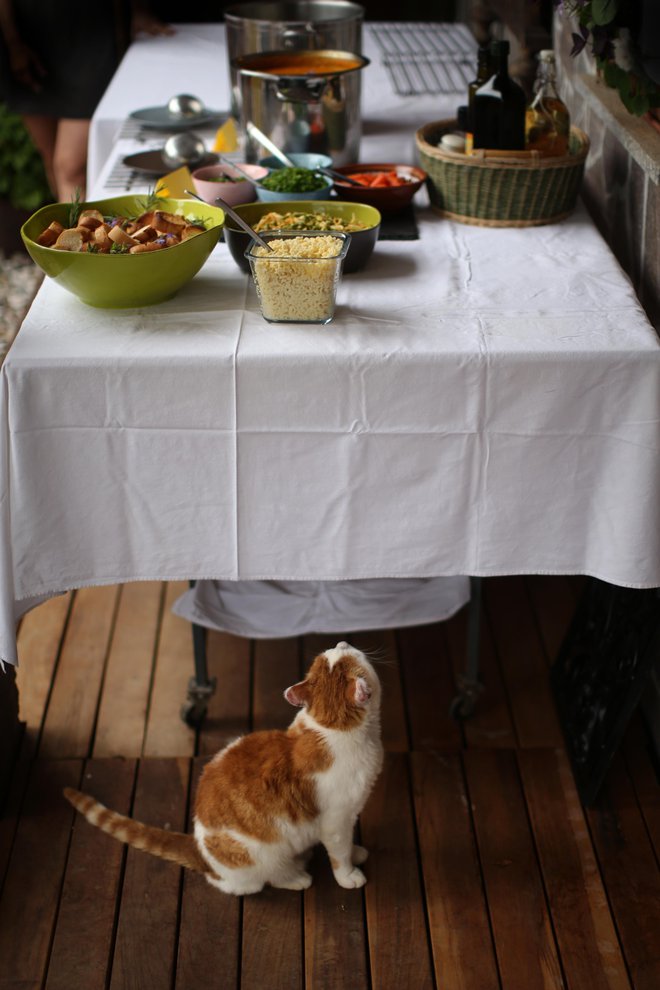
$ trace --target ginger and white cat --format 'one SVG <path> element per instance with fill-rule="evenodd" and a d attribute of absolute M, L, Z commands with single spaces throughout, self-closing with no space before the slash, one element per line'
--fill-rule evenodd
<path fill-rule="evenodd" d="M 259 892 L 265 884 L 299 891 L 310 886 L 313 877 L 304 869 L 308 852 L 319 842 L 326 847 L 337 883 L 344 888 L 360 887 L 367 881 L 359 866 L 367 857 L 367 850 L 353 844 L 353 828 L 381 769 L 383 753 L 380 735 L 380 682 L 366 655 L 342 641 L 317 657 L 304 680 L 288 688 L 283 694 L 289 703 L 302 708 L 287 730 L 256 731 L 229 744 L 207 764 L 200 779 L 195 800 L 193 836 L 145 825 L 108 809 L 88 795 L 67 787 L 63 794 L 93 824 L 125 843 L 205 874 L 207 881 L 226 893 L 241 895 Z"/>

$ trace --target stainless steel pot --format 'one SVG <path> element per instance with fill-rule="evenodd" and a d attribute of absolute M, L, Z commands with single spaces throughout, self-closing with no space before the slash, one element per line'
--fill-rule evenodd
<path fill-rule="evenodd" d="M 230 62 L 241 55 L 285 49 L 333 49 L 361 53 L 361 29 L 365 11 L 361 5 L 345 0 L 290 0 L 290 2 L 250 2 L 237 4 L 226 9 L 224 13 L 228 53 Z"/>
<path fill-rule="evenodd" d="M 243 55 L 233 61 L 239 77 L 239 116 L 243 129 L 249 119 L 275 144 L 285 152 L 314 152 L 328 155 L 339 165 L 358 160 L 361 133 L 360 90 L 361 69 L 369 64 L 369 59 L 351 52 L 325 49 L 313 51 L 283 51 Z M 255 161 L 265 153 L 248 134 L 245 145 L 245 156 L 248 161 Z"/>
<path fill-rule="evenodd" d="M 232 112 L 237 116 L 239 96 L 239 82 L 234 60 L 243 55 L 292 49 L 323 49 L 361 53 L 362 27 L 365 11 L 361 5 L 345 0 L 289 0 L 282 2 L 250 2 L 233 5 L 224 11 L 232 100 Z"/>

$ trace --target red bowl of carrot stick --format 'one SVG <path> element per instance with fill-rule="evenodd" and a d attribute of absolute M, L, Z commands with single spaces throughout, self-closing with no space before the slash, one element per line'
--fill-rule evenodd
<path fill-rule="evenodd" d="M 335 192 L 341 200 L 366 203 L 375 207 L 382 213 L 393 213 L 406 207 L 424 183 L 428 174 L 416 166 L 391 163 L 376 163 L 360 164 L 356 163 L 335 167 L 334 171 L 355 180 L 360 185 L 355 185 L 336 179 L 334 185 Z"/>

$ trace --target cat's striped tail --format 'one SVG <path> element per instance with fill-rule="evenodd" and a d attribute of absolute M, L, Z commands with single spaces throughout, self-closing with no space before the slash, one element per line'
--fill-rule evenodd
<path fill-rule="evenodd" d="M 212 872 L 198 851 L 193 836 L 187 833 L 175 832 L 145 824 L 107 808 L 91 796 L 67 786 L 63 792 L 67 800 L 93 825 L 122 842 L 160 858 L 171 861 L 195 871 L 202 873 Z"/>

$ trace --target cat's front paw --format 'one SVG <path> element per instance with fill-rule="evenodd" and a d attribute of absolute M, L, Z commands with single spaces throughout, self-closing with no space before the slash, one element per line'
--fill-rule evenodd
<path fill-rule="evenodd" d="M 359 865 L 363 863 L 367 860 L 369 854 L 367 848 L 354 844 L 352 848 L 352 853 L 351 857 L 353 865 Z"/>
<path fill-rule="evenodd" d="M 354 867 L 350 872 L 346 873 L 335 872 L 335 879 L 340 886 L 347 889 L 352 889 L 361 887 L 366 884 L 366 878 L 363 872 L 358 867 Z"/>

